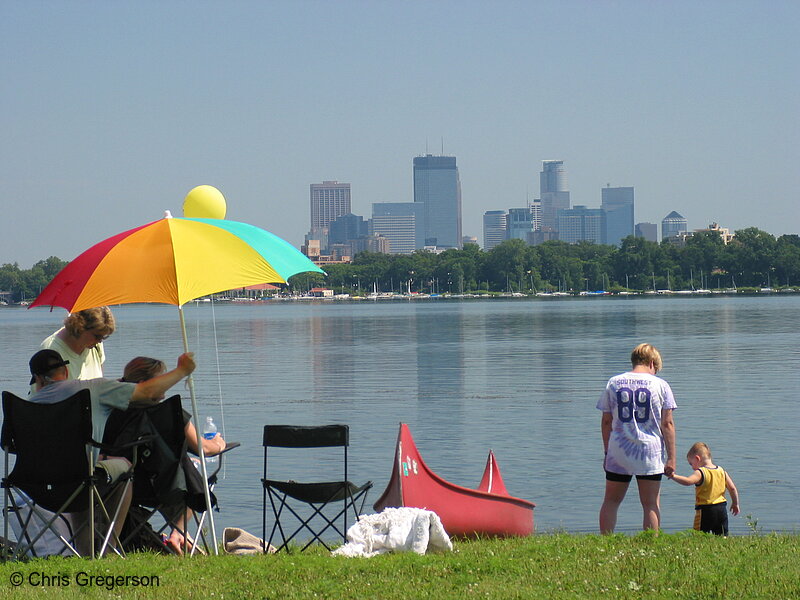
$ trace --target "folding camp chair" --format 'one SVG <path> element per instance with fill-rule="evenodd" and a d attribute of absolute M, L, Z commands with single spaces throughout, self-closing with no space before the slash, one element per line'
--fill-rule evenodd
<path fill-rule="evenodd" d="M 206 503 L 202 485 L 202 476 L 188 456 L 184 414 L 178 394 L 155 405 L 123 411 L 113 411 L 106 425 L 104 440 L 110 443 L 124 442 L 145 432 L 153 438 L 144 451 L 142 459 L 137 463 L 134 474 L 132 507 L 122 535 L 123 547 L 127 549 L 158 548 L 170 551 L 162 542 L 162 534 L 169 528 L 177 529 L 187 541 L 184 551 L 194 554 L 198 548 L 198 543 L 188 546 L 188 524 L 180 517 L 192 508 L 195 526 L 194 540 L 201 538 L 206 552 L 211 548 L 203 527 L 206 515 Z M 208 485 L 213 492 L 225 453 L 240 445 L 230 442 L 221 454 L 215 470 L 209 474 Z M 149 523 L 158 511 L 163 517 L 163 522 L 155 528 Z M 215 498 L 212 493 L 212 504 L 218 510 Z"/>
<path fill-rule="evenodd" d="M 16 545 L 5 549 L 4 558 L 19 559 L 23 557 L 51 554 L 82 555 L 77 541 L 84 533 L 88 534 L 88 556 L 104 555 L 107 548 L 124 555 L 114 531 L 120 512 L 122 501 L 131 485 L 132 467 L 112 484 L 107 483 L 108 474 L 102 469 L 95 470 L 95 448 L 109 455 L 119 455 L 121 449 L 108 447 L 93 440 L 91 399 L 89 390 L 82 390 L 69 398 L 53 404 L 32 403 L 7 392 L 1 393 L 4 417 L 0 441 L 4 450 L 5 466 L 2 484 L 4 491 L 4 538 L 9 540 L 9 521 L 17 531 Z M 135 462 L 137 446 L 145 440 L 128 445 Z M 9 473 L 10 454 L 16 455 L 13 470 Z M 99 529 L 95 520 L 95 515 L 103 518 Z M 109 501 L 118 498 L 113 507 Z"/>
<path fill-rule="evenodd" d="M 301 426 L 269 425 L 264 427 L 263 443 L 264 449 L 262 539 L 266 540 L 267 508 L 267 497 L 270 502 L 274 521 L 268 541 L 264 541 L 264 552 L 275 538 L 276 532 L 280 534 L 281 544 L 276 551 L 288 549 L 288 544 L 304 529 L 313 536 L 300 551 L 306 550 L 314 541 L 319 541 L 327 550 L 331 549 L 322 538 L 323 534 L 330 529 L 345 541 L 348 511 L 357 521 L 362 510 L 369 490 L 373 484 L 369 481 L 359 487 L 348 481 L 348 464 L 349 426 L 340 424 L 334 425 L 305 427 Z M 309 483 L 301 483 L 291 480 L 268 479 L 268 451 L 269 447 L 294 448 L 327 448 L 342 447 L 343 480 Z M 294 523 L 300 525 L 287 536 L 281 521 L 285 509 L 292 514 Z M 324 469 L 324 463 L 315 461 L 311 464 Z M 336 512 L 338 502 L 342 502 L 341 508 Z M 336 505 L 331 509 L 326 509 L 329 504 Z M 336 525 L 341 518 L 341 529 Z M 314 459 L 323 458 L 315 455 Z M 319 450 L 316 454 L 325 453 Z"/>

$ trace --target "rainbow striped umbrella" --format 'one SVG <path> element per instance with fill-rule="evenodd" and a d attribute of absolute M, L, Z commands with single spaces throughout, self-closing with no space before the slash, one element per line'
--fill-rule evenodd
<path fill-rule="evenodd" d="M 265 283 L 285 283 L 289 277 L 300 272 L 324 272 L 290 244 L 266 231 L 248 224 L 224 220 L 196 218 L 173 218 L 168 212 L 165 218 L 116 235 L 91 247 L 62 269 L 30 306 L 59 306 L 73 312 L 98 306 L 134 303 L 162 303 L 178 305 L 185 352 L 189 352 L 185 321 L 182 307 L 186 302 L 211 293 Z M 188 380 L 194 420 L 199 413 L 192 376 Z M 201 428 L 196 424 L 201 468 L 204 478 L 208 477 L 200 436 Z M 213 511 L 209 510 L 208 515 L 214 553 L 217 549 Z M 211 506 L 210 493 L 205 485 L 206 506 Z"/>
<path fill-rule="evenodd" d="M 303 272 L 324 272 L 299 251 L 282 239 L 262 229 L 248 224 L 225 220 L 193 218 L 175 218 L 168 216 L 159 220 L 113 236 L 91 247 L 71 262 L 55 277 L 30 306 L 61 306 L 72 312 L 97 306 L 147 302 L 172 304 L 180 306 L 193 299 L 217 292 L 263 283 L 285 283 L 290 276 Z"/>

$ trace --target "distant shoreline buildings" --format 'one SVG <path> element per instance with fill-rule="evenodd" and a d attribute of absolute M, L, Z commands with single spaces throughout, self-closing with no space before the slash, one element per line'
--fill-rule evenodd
<path fill-rule="evenodd" d="M 466 243 L 477 243 L 477 238 L 464 235 L 462 229 L 462 202 L 460 176 L 455 156 L 426 154 L 412 158 L 413 198 L 407 202 L 372 202 L 372 215 L 367 219 L 351 212 L 351 184 L 334 181 L 310 184 L 310 227 L 302 249 L 307 256 L 320 263 L 349 262 L 357 252 L 366 251 L 394 254 L 410 254 L 422 248 L 436 253 L 452 248 L 459 249 Z M 527 202 L 524 207 L 487 210 L 483 215 L 482 249 L 488 251 L 509 239 L 520 239 L 529 245 L 537 245 L 550 240 L 558 240 L 570 243 L 588 242 L 619 246 L 626 237 L 634 236 L 658 243 L 657 224 L 635 221 L 635 194 L 633 186 L 612 187 L 609 183 L 600 190 L 600 207 L 591 208 L 583 204 L 572 205 L 564 160 L 544 160 L 539 175 L 539 197 Z M 689 235 L 687 220 L 674 210 L 661 220 L 661 239 L 681 245 Z M 727 244 L 732 235 L 726 230 L 712 223 L 707 230 L 718 231 Z"/>

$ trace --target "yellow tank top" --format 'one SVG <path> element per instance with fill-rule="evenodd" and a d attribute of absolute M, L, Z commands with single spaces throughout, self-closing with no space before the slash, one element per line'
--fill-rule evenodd
<path fill-rule="evenodd" d="M 726 501 L 725 495 L 726 485 L 726 474 L 723 468 L 717 466 L 714 468 L 702 467 L 699 469 L 703 475 L 703 481 L 696 486 L 696 506 L 709 505 L 722 503 Z"/>

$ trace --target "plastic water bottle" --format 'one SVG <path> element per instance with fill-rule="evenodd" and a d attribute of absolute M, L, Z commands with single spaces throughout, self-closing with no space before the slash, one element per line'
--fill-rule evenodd
<path fill-rule="evenodd" d="M 203 438 L 209 440 L 214 439 L 218 434 L 218 430 L 211 416 L 206 418 L 206 422 L 202 432 Z M 206 455 L 205 460 L 207 472 L 209 474 L 213 473 L 217 468 L 219 461 L 219 455 L 211 456 Z"/>

